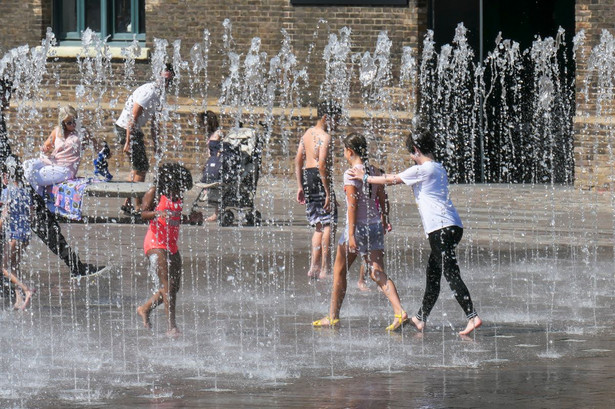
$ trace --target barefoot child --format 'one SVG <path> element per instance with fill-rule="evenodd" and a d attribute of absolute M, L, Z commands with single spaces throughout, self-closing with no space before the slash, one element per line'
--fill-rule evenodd
<path fill-rule="evenodd" d="M 444 275 L 459 304 L 466 314 L 468 321 L 466 328 L 459 334 L 466 335 L 482 325 L 482 321 L 475 310 L 468 290 L 461 277 L 455 250 L 463 235 L 463 227 L 458 214 L 449 197 L 447 173 L 441 164 L 434 161 L 435 141 L 432 134 L 424 130 L 418 130 L 408 136 L 406 146 L 415 165 L 396 175 L 371 176 L 359 168 L 354 167 L 350 177 L 354 180 L 361 180 L 374 186 L 404 183 L 412 187 L 424 227 L 431 249 L 427 270 L 426 287 L 421 308 L 411 320 L 418 330 L 423 331 L 428 317 L 439 296 L 441 276 Z"/>
<path fill-rule="evenodd" d="M 394 310 L 394 322 L 386 328 L 389 332 L 399 329 L 409 320 L 407 314 L 403 309 L 395 285 L 384 272 L 384 230 L 380 212 L 376 207 L 375 197 L 379 198 L 380 210 L 384 210 L 384 188 L 376 186 L 372 189 L 369 185 L 359 180 L 350 180 L 348 170 L 344 175 L 344 189 L 346 194 L 347 210 L 347 223 L 346 228 L 339 242 L 334 266 L 333 285 L 329 315 L 312 323 L 314 327 L 333 326 L 339 324 L 339 312 L 344 299 L 347 286 L 347 272 L 359 253 L 368 266 L 370 276 L 376 283 L 389 300 Z M 367 144 L 363 135 L 351 134 L 344 141 L 344 156 L 352 167 L 351 169 L 367 169 L 369 173 L 379 174 L 376 169 L 369 165 L 367 153 Z"/>
<path fill-rule="evenodd" d="M 159 288 L 145 303 L 137 308 L 137 312 L 141 317 L 146 328 L 151 328 L 150 317 L 152 310 L 164 302 L 168 323 L 167 336 L 178 336 L 180 332 L 177 327 L 175 315 L 176 305 L 176 297 L 180 284 L 182 264 L 181 257 L 177 245 L 180 222 L 189 223 L 193 217 L 203 216 L 197 213 L 186 216 L 182 215 L 183 194 L 193 186 L 191 173 L 184 167 L 176 163 L 165 163 L 159 168 L 154 185 L 143 197 L 141 217 L 145 220 L 150 220 L 149 228 L 144 241 L 144 251 L 149 260 L 149 270 Z"/>
<path fill-rule="evenodd" d="M 24 310 L 28 305 L 34 292 L 18 278 L 20 274 L 20 264 L 22 252 L 28 245 L 30 237 L 30 224 L 32 200 L 29 190 L 25 186 L 23 180 L 23 171 L 16 157 L 9 155 L 2 166 L 2 181 L 5 187 L 2 191 L 0 201 L 3 205 L 0 227 L 3 235 L 2 258 L 4 262 L 2 266 L 2 273 L 18 291 L 15 291 L 15 300 L 14 309 Z"/>
<path fill-rule="evenodd" d="M 297 185 L 296 201 L 305 206 L 308 222 L 314 229 L 311 241 L 311 257 L 310 266 L 306 276 L 311 279 L 324 279 L 328 277 L 330 272 L 330 255 L 335 237 L 337 220 L 337 205 L 331 183 L 331 170 L 333 161 L 330 132 L 334 132 L 341 113 L 341 107 L 333 101 L 324 101 L 318 104 L 318 120 L 316 124 L 307 130 L 300 140 L 295 159 L 295 174 Z"/>

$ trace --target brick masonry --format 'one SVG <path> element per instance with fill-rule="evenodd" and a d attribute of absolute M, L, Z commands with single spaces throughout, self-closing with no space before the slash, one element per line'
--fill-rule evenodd
<path fill-rule="evenodd" d="M 277 53 L 283 39 L 281 29 L 286 30 L 292 41 L 293 52 L 304 62 L 312 45 L 313 49 L 308 65 L 309 85 L 305 92 L 303 107 L 313 106 L 318 99 L 319 85 L 324 77 L 325 64 L 322 60 L 322 53 L 330 33 L 337 33 L 344 26 L 352 27 L 352 52 L 373 51 L 379 33 L 385 29 L 392 42 L 391 58 L 393 69 L 398 70 L 403 46 L 411 46 L 417 52 L 426 27 L 426 1 L 410 0 L 408 7 L 295 7 L 287 0 L 236 1 L 230 0 L 146 0 L 146 46 L 153 47 L 154 38 L 166 38 L 170 44 L 180 38 L 182 59 L 189 61 L 190 47 L 202 41 L 204 28 L 210 31 L 212 45 L 209 56 L 207 103 L 189 98 L 186 82 L 180 87 L 177 112 L 166 125 L 165 138 L 167 149 L 164 160 L 183 160 L 194 172 L 199 172 L 206 158 L 202 132 L 197 126 L 194 112 L 202 106 L 217 110 L 216 103 L 222 79 L 226 73 L 225 56 L 222 51 L 223 21 L 227 17 L 232 23 L 233 49 L 245 56 L 253 37 L 259 37 L 262 43 L 261 48 L 270 57 Z M 113 142 L 113 120 L 118 114 L 129 91 L 150 78 L 151 68 L 147 62 L 136 62 L 135 81 L 123 82 L 123 61 L 114 61 L 112 65 L 113 79 L 100 101 L 104 107 L 92 109 L 99 102 L 74 96 L 81 77 L 75 58 L 54 59 L 49 60 L 49 74 L 42 85 L 41 98 L 44 102 L 36 115 L 13 103 L 9 116 L 9 131 L 22 156 L 29 157 L 53 127 L 58 105 L 69 102 L 82 110 L 85 124 L 100 138 Z M 26 43 L 32 46 L 40 43 L 46 28 L 51 25 L 52 0 L 3 0 L 0 6 L 0 49 L 5 50 Z M 270 172 L 292 175 L 292 163 L 299 135 L 315 121 L 309 109 L 290 118 L 277 115 L 264 165 Z M 409 117 L 407 112 L 398 112 L 405 118 L 400 120 L 368 120 L 372 124 L 384 123 L 373 138 L 379 142 L 376 154 L 378 159 L 386 162 L 385 167 L 400 167 L 409 159 L 398 155 L 387 157 L 387 152 L 398 152 Z M 350 112 L 360 112 L 350 116 L 348 126 L 339 130 L 340 135 L 366 124 L 362 106 L 348 106 Z M 27 122 L 36 122 L 36 127 L 22 127 L 10 118 L 33 115 Z M 119 170 L 128 170 L 128 165 L 122 155 L 116 155 L 111 165 Z M 394 98 L 411 94 L 411 90 L 391 89 Z M 230 127 L 230 118 L 224 118 L 223 126 Z M 89 160 L 84 160 L 84 170 L 89 171 Z M 169 56 L 174 51 L 169 45 Z"/>
<path fill-rule="evenodd" d="M 599 0 L 577 0 L 575 23 L 577 33 L 584 29 L 585 39 L 583 46 L 577 51 L 576 99 L 577 103 L 575 122 L 575 143 L 574 147 L 575 161 L 575 185 L 586 189 L 615 190 L 615 155 L 613 144 L 614 133 L 612 123 L 615 114 L 612 93 L 607 100 L 599 101 L 603 98 L 597 91 L 597 78 L 588 71 L 588 60 L 593 49 L 600 44 L 602 31 L 607 30 L 612 33 L 614 28 L 612 22 L 615 15 L 615 7 L 611 1 Z"/>
<path fill-rule="evenodd" d="M 189 50 L 196 43 L 201 42 L 204 28 L 210 31 L 212 43 L 209 59 L 208 81 L 208 104 L 194 103 L 187 104 L 214 106 L 219 93 L 221 80 L 225 74 L 225 56 L 221 51 L 224 18 L 229 18 L 233 26 L 234 49 L 245 56 L 252 38 L 259 37 L 262 42 L 261 50 L 272 56 L 279 50 L 282 39 L 281 28 L 285 29 L 292 38 L 293 52 L 305 61 L 309 47 L 314 46 L 308 67 L 310 85 L 303 106 L 311 106 L 317 100 L 318 88 L 324 76 L 324 64 L 321 57 L 329 33 L 337 33 L 342 26 L 352 27 L 353 52 L 373 50 L 379 32 L 386 29 L 393 44 L 392 57 L 394 70 L 398 70 L 402 47 L 410 46 L 418 52 L 427 26 L 427 1 L 411 0 L 408 7 L 295 7 L 287 0 L 235 1 L 230 0 L 146 0 L 146 21 L 147 45 L 151 47 L 155 38 L 166 38 L 170 43 L 180 38 L 183 59 L 189 60 Z M 576 5 L 576 31 L 585 30 L 585 43 L 577 52 L 577 105 L 575 121 L 575 185 L 584 188 L 611 189 L 615 183 L 612 116 L 614 107 L 611 101 L 598 107 L 596 103 L 596 78 L 588 78 L 587 60 L 592 48 L 599 44 L 602 29 L 611 30 L 615 8 L 611 2 L 603 0 L 577 0 Z M 33 45 L 39 44 L 47 26 L 51 25 L 52 0 L 3 0 L 0 4 L 0 49 L 5 50 L 26 43 Z M 78 66 L 73 58 L 49 61 L 54 78 L 47 78 L 47 98 L 55 108 L 62 102 L 75 100 L 74 91 L 79 82 Z M 112 121 L 130 89 L 149 78 L 151 68 L 145 61 L 136 65 L 136 81 L 128 85 L 117 79 L 103 97 L 104 102 L 116 101 L 115 107 L 97 114 L 106 118 L 97 125 L 98 133 L 111 140 Z M 202 138 L 194 124 L 194 115 L 186 108 L 176 118 L 175 130 L 181 128 L 181 157 L 197 171 L 203 160 Z M 313 121 L 310 117 L 298 117 L 290 124 L 278 125 L 273 141 L 283 148 L 276 148 L 274 169 L 288 169 L 293 159 L 283 149 L 292 148 L 301 131 Z M 378 150 L 382 152 L 389 146 L 395 153 L 403 138 L 404 120 L 401 125 L 385 126 Z M 35 131 L 13 130 L 17 135 L 21 132 L 42 139 L 51 126 L 52 111 L 42 115 L 42 121 L 49 117 L 49 122 L 40 124 Z M 351 125 L 364 126 L 363 117 L 350 118 Z M 383 153 L 388 169 L 399 165 Z M 394 95 L 406 95 L 413 90 L 394 90 Z M 117 72 L 123 69 L 121 61 L 116 61 L 113 69 Z M 180 91 L 181 98 L 189 95 L 185 85 Z M 127 164 L 119 159 L 116 166 L 123 169 Z M 169 157 L 179 157 L 169 152 Z M 325 18 L 327 23 L 318 23 Z"/>

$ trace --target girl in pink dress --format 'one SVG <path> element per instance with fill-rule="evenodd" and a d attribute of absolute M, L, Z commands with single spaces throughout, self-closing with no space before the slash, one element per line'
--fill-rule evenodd
<path fill-rule="evenodd" d="M 180 286 L 182 262 L 177 243 L 179 236 L 179 227 L 182 222 L 197 222 L 202 219 L 201 213 L 194 213 L 189 216 L 182 215 L 183 197 L 184 193 L 192 188 L 193 183 L 191 174 L 186 168 L 177 163 L 165 163 L 159 169 L 155 181 L 155 185 L 144 195 L 141 210 L 141 217 L 145 220 L 150 220 L 149 228 L 144 241 L 144 251 L 149 260 L 149 272 L 153 278 L 158 288 L 150 298 L 142 305 L 137 308 L 137 313 L 142 317 L 145 328 L 151 328 L 150 314 L 159 304 L 164 303 L 168 322 L 168 328 L 167 335 L 175 337 L 180 334 L 176 324 L 175 310 L 176 304 L 176 296 Z"/>

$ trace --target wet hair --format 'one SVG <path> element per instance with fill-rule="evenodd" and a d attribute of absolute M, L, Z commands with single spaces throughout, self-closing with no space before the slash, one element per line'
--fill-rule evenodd
<path fill-rule="evenodd" d="M 205 126 L 209 134 L 208 136 L 216 132 L 219 128 L 219 123 L 218 116 L 212 110 L 208 110 L 205 112 L 201 112 L 199 115 L 199 122 Z"/>
<path fill-rule="evenodd" d="M 167 63 L 166 65 L 165 63 L 165 67 L 163 71 L 163 72 L 166 71 L 170 72 L 173 76 L 175 76 L 175 72 L 172 64 L 171 63 Z"/>
<path fill-rule="evenodd" d="M 409 152 L 414 154 L 414 149 L 415 147 L 424 155 L 434 154 L 436 146 L 435 143 L 435 139 L 431 131 L 427 129 L 419 127 L 410 132 L 406 140 L 406 147 Z"/>
<path fill-rule="evenodd" d="M 322 101 L 318 104 L 317 111 L 318 118 L 321 118 L 326 115 L 330 117 L 335 118 L 341 116 L 342 112 L 341 106 L 336 102 L 332 100 L 326 100 Z"/>
<path fill-rule="evenodd" d="M 370 175 L 371 167 L 369 163 L 369 157 L 368 153 L 367 142 L 364 136 L 356 133 L 352 133 L 343 139 L 343 143 L 346 148 L 351 150 L 359 156 L 364 166 L 365 171 L 366 175 Z M 371 196 L 371 185 L 365 182 L 362 189 L 367 190 L 369 196 Z"/>
<path fill-rule="evenodd" d="M 157 195 L 174 196 L 181 196 L 186 191 L 190 190 L 193 186 L 193 181 L 192 176 L 189 170 L 180 164 L 175 162 L 169 162 L 161 165 L 159 168 L 155 178 L 155 183 Z"/>
<path fill-rule="evenodd" d="M 61 106 L 58 113 L 58 125 L 60 129 L 61 135 L 63 137 L 65 136 L 64 131 L 65 131 L 64 126 L 64 121 L 69 118 L 73 118 L 73 120 L 77 120 L 77 111 L 73 106 L 69 105 Z"/>
<path fill-rule="evenodd" d="M 4 161 L 0 167 L 0 172 L 8 175 L 9 180 L 14 181 L 23 186 L 24 174 L 23 168 L 21 163 L 19 157 L 13 154 L 11 154 L 6 157 Z"/>

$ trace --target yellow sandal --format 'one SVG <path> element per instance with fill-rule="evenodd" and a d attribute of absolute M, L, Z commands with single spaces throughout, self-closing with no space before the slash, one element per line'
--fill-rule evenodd
<path fill-rule="evenodd" d="M 327 316 L 323 318 L 315 321 L 311 324 L 315 327 L 333 327 L 339 324 L 340 319 L 333 319 L 333 320 L 328 316 Z M 323 323 L 324 320 L 328 320 L 328 324 Z"/>
<path fill-rule="evenodd" d="M 398 321 L 393 323 L 387 327 L 386 326 L 386 331 L 394 331 L 401 330 L 405 324 L 407 324 L 410 320 L 410 319 L 405 311 L 403 311 L 399 314 L 395 314 L 394 317 L 398 319 Z M 404 314 L 406 314 L 406 318 L 404 320 L 403 317 Z"/>

